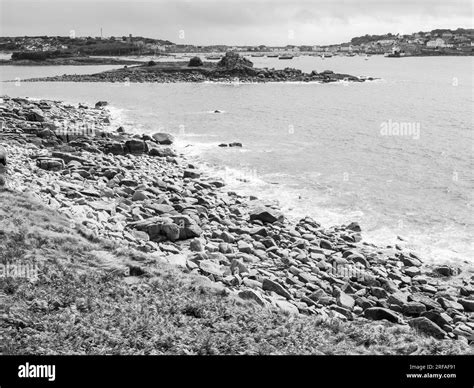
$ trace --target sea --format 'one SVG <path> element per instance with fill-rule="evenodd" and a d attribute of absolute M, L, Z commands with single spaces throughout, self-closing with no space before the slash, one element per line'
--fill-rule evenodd
<path fill-rule="evenodd" d="M 284 83 L 244 84 L 237 79 L 224 83 L 163 84 L 141 83 L 98 83 L 24 82 L 26 78 L 68 74 L 90 74 L 122 66 L 0 66 L 0 73 L 0 84 L 0 94 L 16 97 L 45 98 L 92 105 L 99 100 L 108 101 L 115 124 L 124 126 L 127 131 L 141 133 L 169 132 L 175 135 L 179 151 L 212 175 L 227 180 L 227 189 L 259 197 L 267 201 L 277 201 L 291 220 L 310 215 L 325 227 L 356 222 L 360 223 L 364 241 L 381 245 L 402 244 L 418 253 L 424 261 L 474 264 L 473 234 L 474 230 L 473 207 L 474 180 L 473 173 L 473 57 L 430 57 L 386 58 L 382 56 L 331 57 L 298 56 L 290 60 L 262 57 L 251 59 L 256 67 L 280 68 L 293 67 L 307 72 L 328 70 L 359 76 L 376 77 L 374 81 L 359 83 L 338 82 L 329 84 L 288 82 Z M 243 147 L 218 147 L 231 142 L 241 142 Z"/>

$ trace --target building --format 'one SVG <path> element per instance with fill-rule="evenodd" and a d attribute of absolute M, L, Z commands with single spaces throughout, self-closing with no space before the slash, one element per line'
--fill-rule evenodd
<path fill-rule="evenodd" d="M 440 38 L 436 38 L 438 39 L 428 41 L 426 44 L 427 47 L 433 48 L 446 47 L 446 44 L 444 40 Z"/>

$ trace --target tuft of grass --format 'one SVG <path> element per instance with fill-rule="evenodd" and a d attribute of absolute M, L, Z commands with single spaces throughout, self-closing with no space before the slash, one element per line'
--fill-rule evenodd
<path fill-rule="evenodd" d="M 0 193 L 0 264 L 33 260 L 41 266 L 37 281 L 16 277 L 0 277 L 0 295 L 3 302 L 3 311 L 0 317 L 0 354 L 178 354 L 197 355 L 248 354 L 461 354 L 470 353 L 470 347 L 459 341 L 441 341 L 421 336 L 407 326 L 357 321 L 322 320 L 316 316 L 289 316 L 279 311 L 263 309 L 253 303 L 233 298 L 206 278 L 185 273 L 128 248 L 85 237 L 71 226 L 70 220 L 27 197 L 6 191 Z M 116 268 L 136 268 L 129 272 L 134 276 L 127 276 Z"/>

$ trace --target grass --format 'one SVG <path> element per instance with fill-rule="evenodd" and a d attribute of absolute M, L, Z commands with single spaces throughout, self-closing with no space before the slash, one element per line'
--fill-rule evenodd
<path fill-rule="evenodd" d="M 315 317 L 294 317 L 278 311 L 262 309 L 254 304 L 231 297 L 221 288 L 200 276 L 185 273 L 162 263 L 151 256 L 93 238 L 83 231 L 74 227 L 69 220 L 32 199 L 4 190 L 0 195 L 0 264 L 25 262 L 36 263 L 40 271 L 37 281 L 16 277 L 0 277 L 0 298 L 3 308 L 0 314 L 0 354 L 184 354 L 195 355 L 240 354 L 461 354 L 470 352 L 468 346 L 456 341 L 441 341 L 421 336 L 408 327 L 381 323 L 325 321 Z M 133 273 L 144 273 L 140 276 L 125 276 L 126 268 L 134 268 Z"/>

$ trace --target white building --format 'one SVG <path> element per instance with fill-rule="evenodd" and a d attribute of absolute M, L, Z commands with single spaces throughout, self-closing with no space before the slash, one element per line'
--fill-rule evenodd
<path fill-rule="evenodd" d="M 426 46 L 431 48 L 446 47 L 446 44 L 444 40 L 440 38 L 436 38 L 438 39 L 428 41 L 426 44 Z"/>

